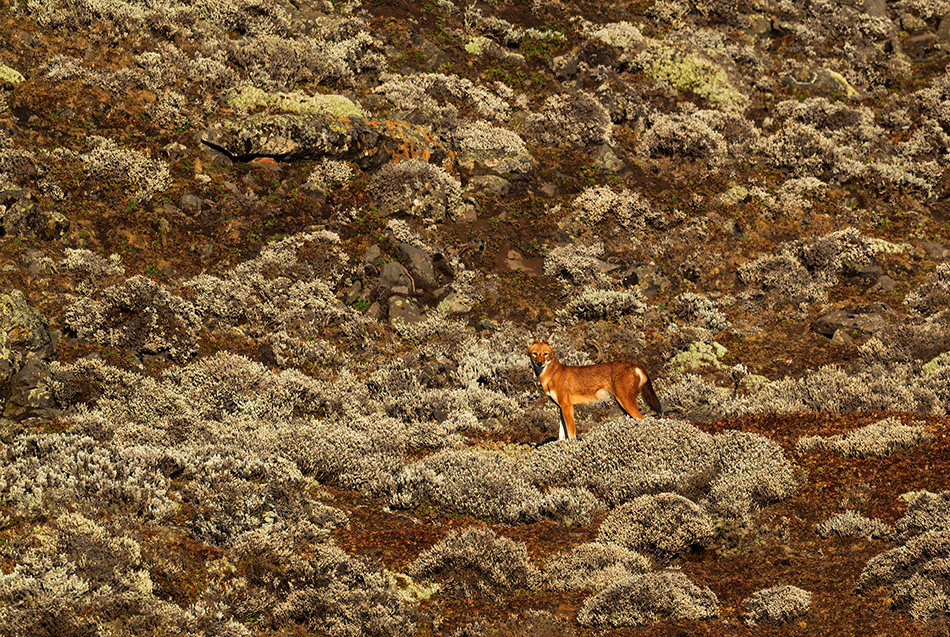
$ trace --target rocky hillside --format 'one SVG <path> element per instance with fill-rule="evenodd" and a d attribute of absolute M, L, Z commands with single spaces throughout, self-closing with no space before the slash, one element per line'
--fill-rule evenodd
<path fill-rule="evenodd" d="M 850 634 L 947 634 L 950 600 L 950 1 L 940 0 L 531 2 L 198 0 L 0 0 L 0 635 L 333 635 Z M 649 369 L 665 411 L 634 422 L 610 402 L 577 410 L 579 442 L 557 442 L 557 410 L 538 390 L 525 350 L 533 338 L 546 338 L 569 365 L 626 357 Z"/>

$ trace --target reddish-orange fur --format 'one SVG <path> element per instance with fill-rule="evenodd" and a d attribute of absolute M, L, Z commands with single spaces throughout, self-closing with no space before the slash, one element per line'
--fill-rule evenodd
<path fill-rule="evenodd" d="M 603 398 L 608 394 L 612 395 L 624 411 L 633 418 L 644 418 L 638 407 L 637 397 L 641 389 L 649 406 L 657 412 L 662 412 L 662 407 L 654 392 L 650 378 L 641 367 L 625 361 L 615 361 L 583 366 L 566 366 L 559 362 L 547 342 L 534 341 L 529 348 L 532 365 L 544 391 L 558 406 L 561 412 L 559 438 L 576 439 L 573 411 L 574 405 L 584 404 Z"/>

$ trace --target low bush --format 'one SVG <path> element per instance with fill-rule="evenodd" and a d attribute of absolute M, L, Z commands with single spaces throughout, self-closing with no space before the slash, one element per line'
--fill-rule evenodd
<path fill-rule="evenodd" d="M 775 624 L 785 624 L 806 614 L 811 610 L 812 597 L 811 593 L 800 588 L 786 585 L 773 587 L 757 591 L 743 602 L 746 611 L 744 621 L 748 627 L 754 626 L 760 623 Z"/>
<path fill-rule="evenodd" d="M 549 557 L 544 565 L 543 572 L 546 587 L 559 591 L 582 590 L 601 590 L 621 579 L 634 575 L 642 574 L 651 570 L 649 560 L 640 554 L 617 544 L 598 542 L 580 544 L 568 552 Z"/>
<path fill-rule="evenodd" d="M 717 597 L 708 587 L 700 588 L 693 583 L 682 573 L 673 570 L 633 576 L 616 582 L 586 600 L 577 615 L 578 623 L 585 626 L 617 628 L 644 624 L 648 622 L 670 620 L 675 621 L 709 619 L 719 615 L 719 606 Z"/>
<path fill-rule="evenodd" d="M 483 527 L 472 527 L 462 531 L 453 531 L 442 540 L 423 553 L 410 565 L 408 572 L 413 577 L 427 577 L 435 579 L 443 585 L 445 594 L 455 597 L 469 598 L 477 594 L 493 597 L 503 592 L 510 592 L 521 589 L 534 590 L 541 585 L 541 574 L 531 563 L 524 544 L 498 536 L 490 529 Z"/>
<path fill-rule="evenodd" d="M 662 493 L 655 495 L 645 495 L 619 506 L 610 513 L 601 525 L 597 538 L 598 542 L 605 544 L 617 544 L 628 549 L 646 552 L 660 559 L 669 559 L 693 548 L 707 546 L 714 533 L 712 521 L 709 515 L 700 507 L 683 496 L 671 493 Z"/>

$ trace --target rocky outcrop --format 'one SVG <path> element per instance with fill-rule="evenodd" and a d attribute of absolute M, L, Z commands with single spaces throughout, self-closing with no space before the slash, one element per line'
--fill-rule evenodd
<path fill-rule="evenodd" d="M 308 160 L 324 158 L 352 161 L 364 169 L 375 168 L 394 160 L 412 158 L 440 165 L 451 159 L 451 155 L 440 142 L 422 128 L 403 121 L 337 117 L 314 113 L 297 114 L 257 114 L 240 121 L 220 121 L 211 125 L 201 138 L 202 143 L 223 153 L 234 160 L 243 161 L 266 157 L 282 161 Z"/>
<path fill-rule="evenodd" d="M 0 399 L 3 405 L 3 416 L 9 418 L 21 418 L 36 412 L 40 415 L 51 415 L 53 404 L 47 385 L 48 371 L 47 363 L 55 348 L 54 338 L 50 333 L 43 318 L 28 302 L 22 292 L 15 290 L 7 294 L 0 295 Z"/>

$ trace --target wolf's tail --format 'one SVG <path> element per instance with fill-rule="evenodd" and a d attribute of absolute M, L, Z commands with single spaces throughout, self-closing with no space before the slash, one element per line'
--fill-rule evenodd
<path fill-rule="evenodd" d="M 654 390 L 651 379 L 647 375 L 647 379 L 642 389 L 643 396 L 650 407 L 658 414 L 663 414 L 663 408 Z"/>

